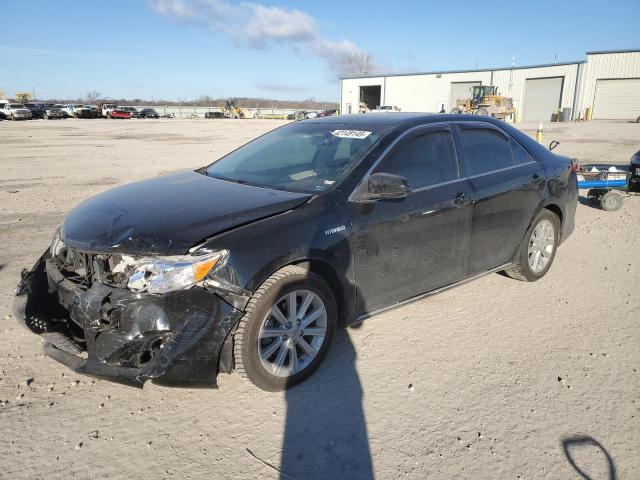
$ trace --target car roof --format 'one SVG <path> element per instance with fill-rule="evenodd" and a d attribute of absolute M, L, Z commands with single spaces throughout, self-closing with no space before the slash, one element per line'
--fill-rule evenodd
<path fill-rule="evenodd" d="M 345 125 L 361 126 L 368 125 L 376 125 L 396 127 L 404 127 L 408 128 L 415 125 L 440 122 L 461 121 L 483 121 L 489 123 L 500 125 L 505 123 L 488 116 L 483 116 L 462 114 L 420 113 L 398 112 L 393 112 L 383 115 L 373 113 L 361 114 L 342 115 L 326 117 L 318 117 L 304 121 L 310 123 L 328 123 L 326 124 L 338 123 Z"/>

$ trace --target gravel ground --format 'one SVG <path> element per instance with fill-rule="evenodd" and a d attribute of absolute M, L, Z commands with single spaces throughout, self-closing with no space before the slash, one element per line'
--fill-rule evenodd
<path fill-rule="evenodd" d="M 11 316 L 13 290 L 23 267 L 32 264 L 49 243 L 54 230 L 68 210 L 83 199 L 119 184 L 181 169 L 198 167 L 281 123 L 276 121 L 241 120 L 67 120 L 0 123 L 0 479 L 128 478 L 256 478 L 309 479 L 402 478 L 640 479 L 640 327 L 638 319 L 640 276 L 640 197 L 627 198 L 621 211 L 610 213 L 580 203 L 575 234 L 561 247 L 549 275 L 532 285 L 494 274 L 464 286 L 372 318 L 359 328 L 340 331 L 324 365 L 310 380 L 288 392 L 273 394 L 257 390 L 234 375 L 220 375 L 220 390 L 169 389 L 149 384 L 140 390 L 78 375 L 43 355 L 38 338 L 19 327 Z M 632 153 L 640 148 L 640 124 L 592 122 L 549 125 L 544 141 L 561 140 L 557 151 L 587 162 L 627 164 Z M 521 125 L 531 135 L 533 125 Z"/>

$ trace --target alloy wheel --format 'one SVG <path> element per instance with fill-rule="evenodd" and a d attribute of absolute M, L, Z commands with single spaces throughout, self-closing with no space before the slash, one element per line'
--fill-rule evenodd
<path fill-rule="evenodd" d="M 288 377 L 300 372 L 310 365 L 314 358 L 318 355 L 325 340 L 327 329 L 327 310 L 321 297 L 311 290 L 302 289 L 289 292 L 282 296 L 272 306 L 264 319 L 258 335 L 258 350 L 262 366 L 270 374 L 279 377 Z"/>
<path fill-rule="evenodd" d="M 537 224 L 532 233 L 529 241 L 528 252 L 528 263 L 530 268 L 533 273 L 537 274 L 543 271 L 546 267 L 553 255 L 555 247 L 555 232 L 554 227 L 551 221 L 547 219 L 543 219 Z"/>

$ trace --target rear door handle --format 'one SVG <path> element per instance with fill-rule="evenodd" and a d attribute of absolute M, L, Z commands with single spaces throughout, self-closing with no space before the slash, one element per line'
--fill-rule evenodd
<path fill-rule="evenodd" d="M 538 190 L 542 190 L 544 188 L 545 182 L 543 178 L 539 175 L 535 174 L 530 177 L 528 183 L 524 186 L 528 185 Z"/>
<path fill-rule="evenodd" d="M 467 206 L 473 203 L 473 200 L 471 196 L 464 193 L 458 193 L 453 201 L 453 205 L 457 207 L 460 207 Z"/>
<path fill-rule="evenodd" d="M 540 176 L 536 174 L 534 174 L 529 180 L 529 184 L 531 184 L 536 185 L 540 183 Z"/>

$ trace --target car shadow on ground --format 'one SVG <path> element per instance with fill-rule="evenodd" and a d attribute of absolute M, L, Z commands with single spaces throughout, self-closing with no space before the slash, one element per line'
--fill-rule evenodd
<path fill-rule="evenodd" d="M 601 208 L 599 202 L 590 200 L 588 197 L 584 196 L 579 196 L 578 198 L 578 202 L 582 205 L 592 208 L 601 210 Z"/>
<path fill-rule="evenodd" d="M 338 328 L 330 352 L 322 367 L 307 381 L 286 391 L 287 411 L 280 466 L 281 480 L 300 479 L 333 479 L 337 478 L 370 479 L 374 477 L 365 419 L 362 404 L 362 388 L 356 369 L 356 353 L 348 332 L 343 328 Z"/>
<path fill-rule="evenodd" d="M 575 436 L 562 439 L 562 445 L 564 454 L 567 460 L 583 480 L 594 480 L 602 478 L 609 480 L 617 480 L 615 463 L 610 455 L 603 445 L 591 436 L 582 435 L 580 436 Z M 598 452 L 603 454 L 606 461 L 606 466 L 607 476 L 605 477 L 594 472 L 585 471 L 576 461 L 575 456 L 580 450 L 589 449 L 594 449 Z"/>

